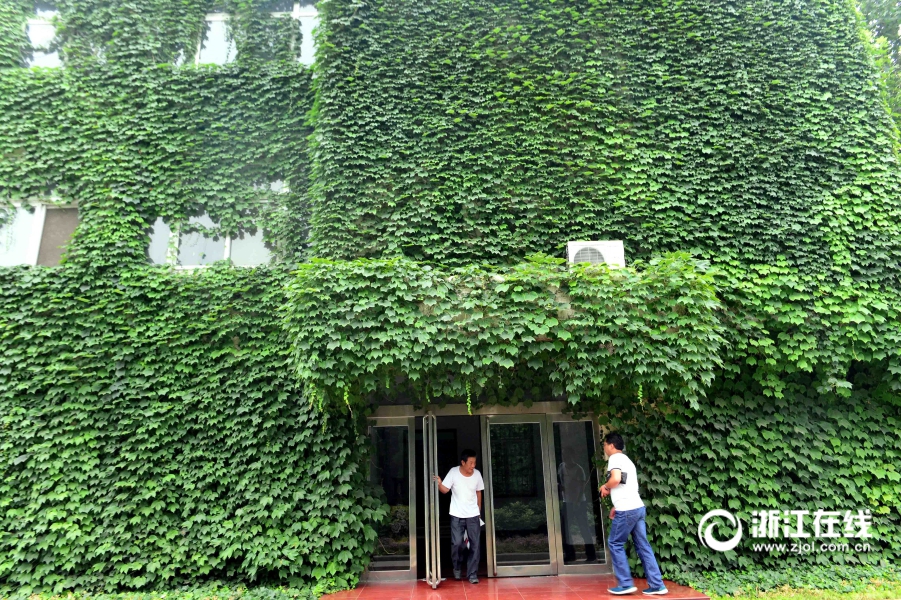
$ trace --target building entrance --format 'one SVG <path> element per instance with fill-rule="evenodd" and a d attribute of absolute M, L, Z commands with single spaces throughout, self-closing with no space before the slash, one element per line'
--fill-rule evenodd
<path fill-rule="evenodd" d="M 598 494 L 599 474 L 594 460 L 598 455 L 598 431 L 592 419 L 575 420 L 559 412 L 527 413 L 515 410 L 477 415 L 454 414 L 452 409 L 410 416 L 377 416 L 371 420 L 370 435 L 373 445 L 370 473 L 372 482 L 381 489 L 390 508 L 389 518 L 379 527 L 377 548 L 365 577 L 370 580 L 422 578 L 435 587 L 452 574 L 449 513 L 450 495 L 440 494 L 431 478 L 432 473 L 444 478 L 452 467 L 457 466 L 463 449 L 475 450 L 477 466 L 485 482 L 481 539 L 480 576 L 495 577 L 570 573 L 599 574 L 611 572 L 604 541 L 604 522 Z"/>
<path fill-rule="evenodd" d="M 480 416 L 444 416 L 434 418 L 434 438 L 428 437 L 431 424 L 429 417 L 416 420 L 416 448 L 424 450 L 417 455 L 417 474 L 421 474 L 417 482 L 417 517 L 423 525 L 417 528 L 418 558 L 417 578 L 431 581 L 452 575 L 450 516 L 449 514 L 451 495 L 439 493 L 435 485 L 422 485 L 427 473 L 423 459 L 427 456 L 431 445 L 434 459 L 428 470 L 430 481 L 432 472 L 444 479 L 450 469 L 460 465 L 460 456 L 463 450 L 470 449 L 476 452 L 476 467 L 485 478 L 484 460 L 482 449 Z M 488 576 L 485 527 L 481 527 L 479 577 Z M 487 494 L 483 491 L 483 502 L 487 501 Z M 431 502 L 427 502 L 427 493 Z"/>

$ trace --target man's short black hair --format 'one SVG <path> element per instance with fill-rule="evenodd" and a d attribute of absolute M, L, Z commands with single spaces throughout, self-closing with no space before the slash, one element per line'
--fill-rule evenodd
<path fill-rule="evenodd" d="M 464 449 L 461 454 L 461 462 L 464 463 L 471 457 L 476 458 L 476 452 L 471 449 Z"/>
<path fill-rule="evenodd" d="M 625 446 L 623 438 L 619 433 L 615 432 L 611 432 L 606 435 L 604 439 L 605 443 L 611 444 L 618 450 L 623 451 Z"/>

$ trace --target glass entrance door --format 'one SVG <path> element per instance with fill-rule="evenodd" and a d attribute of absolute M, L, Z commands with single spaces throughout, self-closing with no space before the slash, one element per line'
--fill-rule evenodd
<path fill-rule="evenodd" d="M 388 508 L 388 513 L 382 523 L 378 524 L 376 546 L 365 576 L 369 580 L 389 580 L 416 579 L 416 527 L 415 494 L 411 476 L 415 467 L 412 444 L 414 425 L 413 418 L 378 418 L 370 420 L 369 432 L 371 451 L 369 474 L 371 482 Z"/>
<path fill-rule="evenodd" d="M 590 419 L 574 420 L 563 414 L 487 415 L 468 419 L 480 419 L 481 442 L 473 429 L 460 440 L 447 436 L 450 424 L 459 432 L 466 430 L 457 421 L 464 417 L 436 417 L 430 413 L 422 417 L 383 417 L 370 419 L 369 435 L 372 446 L 369 481 L 377 488 L 389 510 L 385 520 L 378 525 L 376 547 L 364 578 L 371 580 L 415 579 L 418 571 L 434 589 L 441 583 L 441 542 L 449 548 L 449 533 L 446 526 L 442 541 L 440 516 L 446 515 L 449 498 L 441 496 L 431 475 L 444 476 L 462 447 L 482 447 L 480 467 L 485 481 L 484 506 L 486 526 L 483 550 L 489 577 L 534 575 L 607 573 L 611 571 L 605 545 L 604 520 L 598 495 L 599 473 L 595 462 L 599 439 L 596 425 Z M 418 418 L 422 418 L 421 455 L 418 434 Z M 445 419 L 443 431 L 438 431 L 438 419 Z"/>
<path fill-rule="evenodd" d="M 590 419 L 576 421 L 560 414 L 547 416 L 550 441 L 549 451 L 554 467 L 551 473 L 552 484 L 555 491 L 554 525 L 557 532 L 557 547 L 558 573 L 606 573 L 610 571 L 603 528 L 605 517 L 602 513 L 599 494 L 598 470 L 594 461 L 598 449 L 597 429 Z"/>
<path fill-rule="evenodd" d="M 548 575 L 557 573 L 557 543 L 554 523 L 550 460 L 546 451 L 548 431 L 546 415 L 500 415 L 482 417 L 483 433 L 483 455 L 487 472 L 486 485 L 486 512 L 488 567 L 490 576 L 533 575 Z"/>

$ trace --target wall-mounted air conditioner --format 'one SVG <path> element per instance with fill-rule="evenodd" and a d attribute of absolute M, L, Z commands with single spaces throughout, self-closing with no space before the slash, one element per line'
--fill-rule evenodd
<path fill-rule="evenodd" d="M 619 240 L 611 241 L 574 241 L 568 242 L 567 246 L 568 262 L 573 263 L 585 262 L 592 263 L 605 263 L 611 267 L 624 267 L 625 265 L 623 241 Z"/>

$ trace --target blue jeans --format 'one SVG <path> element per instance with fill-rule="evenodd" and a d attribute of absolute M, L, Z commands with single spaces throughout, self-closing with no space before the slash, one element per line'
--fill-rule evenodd
<path fill-rule="evenodd" d="M 634 586 L 625 549 L 625 544 L 630 534 L 639 557 L 644 568 L 649 587 L 658 588 L 663 586 L 662 575 L 647 537 L 645 520 L 646 514 L 646 507 L 642 507 L 626 511 L 616 511 L 609 531 L 608 542 L 615 576 L 620 586 L 629 587 Z"/>

